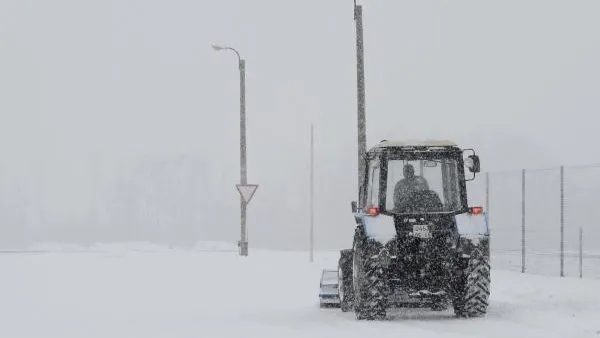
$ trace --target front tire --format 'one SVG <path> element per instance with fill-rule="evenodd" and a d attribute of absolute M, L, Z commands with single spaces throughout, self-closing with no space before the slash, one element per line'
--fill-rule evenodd
<path fill-rule="evenodd" d="M 482 254 L 480 250 L 475 249 L 468 262 L 466 268 L 459 273 L 453 301 L 454 312 L 457 317 L 465 318 L 480 317 L 485 316 L 489 302 L 490 288 L 490 268 L 489 259 Z"/>
<path fill-rule="evenodd" d="M 383 270 L 376 259 L 370 258 L 375 254 L 371 248 L 355 243 L 352 263 L 354 298 L 354 310 L 358 320 L 380 320 L 385 319 L 387 306 L 387 286 Z"/>
<path fill-rule="evenodd" d="M 340 307 L 343 312 L 348 312 L 352 310 L 353 300 L 352 264 L 352 250 L 342 250 L 341 253 L 340 258 L 338 262 L 338 292 L 340 299 Z"/>

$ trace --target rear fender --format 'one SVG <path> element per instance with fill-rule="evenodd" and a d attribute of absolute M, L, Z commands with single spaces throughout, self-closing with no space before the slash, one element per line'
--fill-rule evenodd
<path fill-rule="evenodd" d="M 388 267 L 391 258 L 389 251 L 386 247 L 386 244 L 394 240 L 396 236 L 396 230 L 393 218 L 386 216 L 378 215 L 376 216 L 357 213 L 355 216 L 359 225 L 355 234 L 355 243 L 360 243 L 360 254 L 365 259 L 374 259 L 383 267 Z"/>
<path fill-rule="evenodd" d="M 356 213 L 355 216 L 358 224 L 362 227 L 365 238 L 370 239 L 384 244 L 394 239 L 397 233 L 394 221 L 392 217 L 381 215 L 373 216 L 360 213 Z"/>
<path fill-rule="evenodd" d="M 474 214 L 465 213 L 456 216 L 456 224 L 458 229 L 459 237 L 458 250 L 463 258 L 469 258 L 475 250 L 477 250 L 482 253 L 485 257 L 489 259 L 490 246 L 489 243 L 489 231 L 487 219 L 487 213 L 474 215 Z"/>
<path fill-rule="evenodd" d="M 472 236 L 489 236 L 489 231 L 487 219 L 487 213 L 483 214 L 476 214 L 464 213 L 456 216 L 456 222 L 459 235 Z"/>

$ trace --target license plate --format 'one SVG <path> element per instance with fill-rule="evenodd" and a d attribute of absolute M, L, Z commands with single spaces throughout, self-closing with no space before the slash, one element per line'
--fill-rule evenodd
<path fill-rule="evenodd" d="M 412 234 L 414 237 L 423 238 L 430 238 L 432 237 L 431 233 L 429 229 L 429 225 L 425 224 L 420 224 L 416 225 L 413 225 L 413 230 Z"/>

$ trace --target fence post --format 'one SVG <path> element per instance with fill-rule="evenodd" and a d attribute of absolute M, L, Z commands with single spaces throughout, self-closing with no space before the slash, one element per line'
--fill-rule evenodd
<path fill-rule="evenodd" d="M 486 176 L 485 185 L 486 189 L 485 194 L 485 209 L 487 217 L 487 221 L 488 233 L 490 230 L 490 202 L 490 173 L 486 171 Z"/>
<path fill-rule="evenodd" d="M 579 268 L 580 278 L 584 277 L 583 276 L 583 230 L 581 226 L 579 229 Z"/>
<path fill-rule="evenodd" d="M 560 276 L 563 277 L 565 276 L 564 271 L 564 213 L 564 166 L 560 166 L 560 209 L 561 207 L 560 214 Z"/>
<path fill-rule="evenodd" d="M 525 219 L 526 197 L 525 193 L 526 191 L 526 180 L 525 182 L 526 176 L 526 171 L 524 168 L 522 171 L 522 273 L 526 273 L 526 244 Z"/>

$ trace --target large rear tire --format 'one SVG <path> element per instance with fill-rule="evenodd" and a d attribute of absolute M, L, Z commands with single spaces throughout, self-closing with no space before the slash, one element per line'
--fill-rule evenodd
<path fill-rule="evenodd" d="M 355 243 L 352 263 L 354 298 L 354 310 L 358 320 L 382 320 L 386 318 L 387 300 L 387 285 L 383 271 L 376 260 L 372 258 L 373 254 L 369 248 L 365 248 Z"/>
<path fill-rule="evenodd" d="M 456 280 L 455 293 L 453 300 L 454 311 L 457 317 L 466 318 L 485 316 L 489 302 L 490 288 L 490 268 L 489 259 L 482 254 L 479 249 L 475 249 L 470 258 L 465 269 L 460 274 Z"/>
<path fill-rule="evenodd" d="M 342 250 L 340 256 L 338 263 L 338 292 L 340 299 L 340 307 L 343 312 L 348 312 L 352 310 L 353 306 L 353 298 L 352 265 L 352 250 Z"/>

